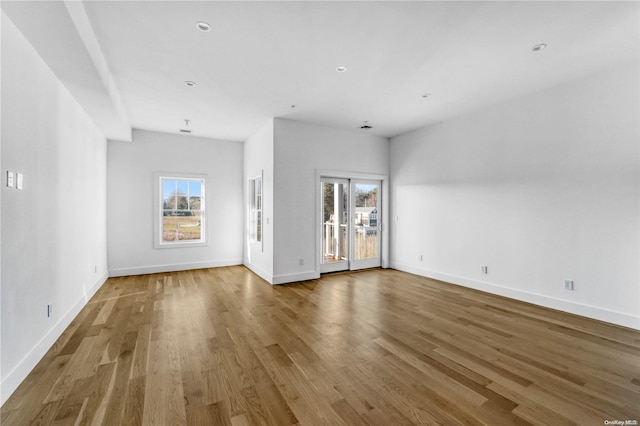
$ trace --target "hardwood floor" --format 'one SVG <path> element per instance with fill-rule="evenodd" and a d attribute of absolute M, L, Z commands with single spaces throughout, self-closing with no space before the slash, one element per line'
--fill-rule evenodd
<path fill-rule="evenodd" d="M 1 425 L 59 424 L 248 425 L 431 424 L 477 424 L 604 425 L 606 420 L 640 420 L 640 333 L 635 331 L 391 270 L 376 270 L 332 275 L 298 284 L 271 287 L 242 266 L 109 279 L 2 408 Z"/>

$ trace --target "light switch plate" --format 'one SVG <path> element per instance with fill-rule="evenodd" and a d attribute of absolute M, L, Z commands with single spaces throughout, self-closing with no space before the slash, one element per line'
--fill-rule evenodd
<path fill-rule="evenodd" d="M 7 187 L 13 188 L 14 186 L 14 172 L 10 171 L 7 171 L 7 176 L 6 183 Z"/>
<path fill-rule="evenodd" d="M 23 188 L 23 175 L 20 173 L 16 173 L 16 187 L 18 190 L 22 190 Z"/>

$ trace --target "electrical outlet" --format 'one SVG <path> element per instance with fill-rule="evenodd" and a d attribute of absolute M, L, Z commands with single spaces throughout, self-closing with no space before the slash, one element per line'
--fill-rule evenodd
<path fill-rule="evenodd" d="M 305 259 L 301 258 L 299 260 L 299 265 L 304 265 L 304 260 Z"/>
<path fill-rule="evenodd" d="M 51 304 L 48 304 L 47 307 L 47 317 L 52 317 L 53 313 L 53 308 Z"/>
<path fill-rule="evenodd" d="M 567 290 L 574 290 L 574 284 L 573 280 L 565 280 L 564 283 L 564 288 Z"/>
<path fill-rule="evenodd" d="M 97 273 L 98 272 L 98 268 L 97 265 L 94 265 L 94 273 Z"/>
<path fill-rule="evenodd" d="M 484 265 L 486 266 L 482 266 L 481 269 L 483 274 L 488 274 L 488 266 Z"/>
<path fill-rule="evenodd" d="M 423 255 L 419 255 L 418 257 L 420 262 L 424 261 L 423 260 Z"/>
<path fill-rule="evenodd" d="M 10 188 L 13 188 L 15 184 L 14 183 L 14 172 L 10 171 L 7 171 L 6 174 L 6 186 Z"/>

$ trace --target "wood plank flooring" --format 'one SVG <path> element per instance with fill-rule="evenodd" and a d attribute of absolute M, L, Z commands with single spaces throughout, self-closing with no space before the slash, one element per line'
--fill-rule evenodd
<path fill-rule="evenodd" d="M 471 424 L 604 425 L 606 420 L 640 420 L 640 333 L 635 331 L 392 270 L 375 270 L 330 275 L 303 283 L 272 287 L 242 266 L 109 279 L 2 408 L 1 425 L 100 425 L 334 425 Z"/>

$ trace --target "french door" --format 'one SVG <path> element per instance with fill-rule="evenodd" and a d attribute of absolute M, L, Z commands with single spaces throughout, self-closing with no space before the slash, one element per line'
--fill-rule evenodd
<path fill-rule="evenodd" d="M 381 232 L 382 227 L 381 206 L 381 180 L 349 179 L 326 177 L 321 177 L 320 181 L 321 189 L 321 239 L 322 245 L 321 256 L 321 273 L 377 267 L 381 265 Z"/>

